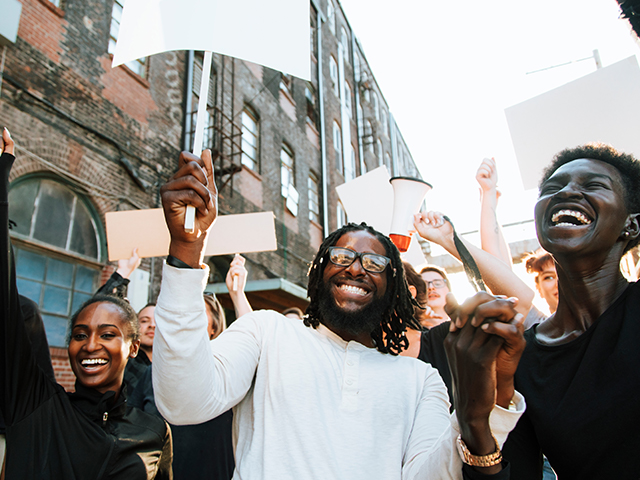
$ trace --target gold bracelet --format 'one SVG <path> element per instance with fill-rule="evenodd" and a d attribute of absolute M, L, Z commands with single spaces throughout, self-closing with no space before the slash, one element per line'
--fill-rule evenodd
<path fill-rule="evenodd" d="M 463 462 L 471 466 L 482 467 L 488 467 L 500 464 L 502 460 L 502 454 L 497 439 L 492 435 L 496 446 L 496 450 L 493 453 L 485 455 L 472 455 L 462 438 L 460 434 L 457 438 L 457 445 L 458 451 Z"/>

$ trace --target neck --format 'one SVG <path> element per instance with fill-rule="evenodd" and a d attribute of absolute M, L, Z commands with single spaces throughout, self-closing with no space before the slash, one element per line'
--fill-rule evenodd
<path fill-rule="evenodd" d="M 324 321 L 322 323 L 330 330 L 337 335 L 346 342 L 354 341 L 360 343 L 365 346 L 370 348 L 374 347 L 372 339 L 370 333 L 353 333 L 336 327 Z"/>
<path fill-rule="evenodd" d="M 152 362 L 152 347 L 142 346 L 141 344 L 140 349 L 143 350 L 151 362 Z"/>
<path fill-rule="evenodd" d="M 561 344 L 570 341 L 585 332 L 622 293 L 629 283 L 620 272 L 620 256 L 616 255 L 599 262 L 594 262 L 592 258 L 586 258 L 566 260 L 561 256 L 556 256 L 557 265 L 559 300 L 556 312 L 546 321 L 541 324 L 538 330 L 539 339 L 546 343 L 553 344 Z"/>

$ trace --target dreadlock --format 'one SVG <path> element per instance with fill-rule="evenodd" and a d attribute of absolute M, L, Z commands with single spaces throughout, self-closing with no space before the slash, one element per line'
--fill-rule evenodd
<path fill-rule="evenodd" d="M 383 245 L 391 261 L 389 267 L 385 270 L 387 277 L 387 292 L 391 291 L 389 304 L 382 316 L 384 320 L 371 333 L 371 337 L 377 349 L 381 352 L 396 355 L 408 348 L 408 341 L 405 334 L 407 328 L 420 330 L 421 326 L 414 316 L 414 307 L 415 301 L 410 294 L 399 252 L 390 239 L 363 222 L 359 224 L 349 223 L 329 235 L 322 243 L 310 267 L 307 293 L 310 301 L 305 313 L 304 324 L 310 327 L 317 328 L 321 322 L 318 296 L 323 282 L 323 274 L 328 258 L 329 247 L 334 246 L 343 235 L 350 232 L 364 230 L 378 239 Z"/>

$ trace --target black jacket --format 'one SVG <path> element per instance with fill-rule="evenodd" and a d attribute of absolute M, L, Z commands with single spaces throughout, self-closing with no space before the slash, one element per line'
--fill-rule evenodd
<path fill-rule="evenodd" d="M 117 479 L 130 480 L 160 478 L 171 478 L 171 435 L 167 424 L 160 419 L 126 405 L 126 393 L 124 388 L 116 401 L 113 391 L 103 394 L 76 383 L 77 393 L 68 395 L 62 387 L 50 379 L 37 364 L 25 328 L 17 292 L 14 267 L 10 252 L 7 218 L 8 173 L 13 157 L 4 153 L 0 159 L 0 256 L 0 309 L 0 408 L 6 421 L 6 479 L 50 479 L 81 480 Z"/>

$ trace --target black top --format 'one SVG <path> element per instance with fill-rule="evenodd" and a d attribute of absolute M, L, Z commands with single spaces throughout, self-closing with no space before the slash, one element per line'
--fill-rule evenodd
<path fill-rule="evenodd" d="M 625 291 L 588 330 L 571 342 L 557 346 L 542 345 L 535 338 L 536 325 L 525 332 L 527 344 L 516 374 L 516 389 L 526 397 L 527 410 L 505 444 L 504 455 L 512 464 L 513 479 L 541 479 L 541 451 L 545 454 L 560 479 L 622 480 L 638 478 L 637 455 L 640 450 L 640 409 L 638 405 L 640 398 L 640 282 L 630 284 Z"/>
<path fill-rule="evenodd" d="M 452 412 L 454 408 L 453 399 L 453 387 L 451 374 L 444 346 L 444 340 L 449 331 L 451 321 L 447 321 L 432 328 L 422 332 L 421 339 L 421 345 L 418 359 L 430 364 L 438 370 L 447 388 Z"/>
<path fill-rule="evenodd" d="M 7 213 L 8 173 L 13 157 L 4 153 L 0 159 L 0 322 L 0 408 L 6 421 L 6 479 L 63 479 L 67 480 L 106 479 L 139 480 L 157 478 L 171 478 L 171 433 L 164 421 L 127 405 L 125 388 L 115 401 L 115 392 L 100 393 L 76 383 L 76 393 L 69 395 L 42 370 L 36 362 L 31 343 L 26 332 L 16 286 L 15 270 L 10 253 Z"/>
<path fill-rule="evenodd" d="M 235 466 L 234 459 L 232 437 L 232 429 L 233 415 L 231 409 L 219 416 L 201 424 L 191 425 L 171 425 L 174 449 L 173 462 L 174 480 L 228 480 L 232 478 Z M 135 391 L 131 394 L 131 404 L 147 412 L 160 416 L 155 404 L 152 380 L 152 367 L 149 367 L 139 381 Z"/>

